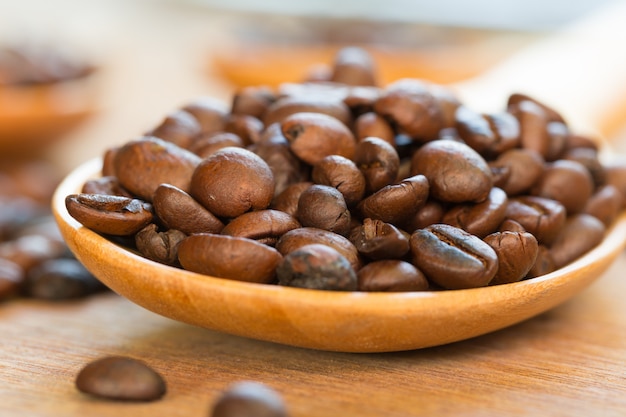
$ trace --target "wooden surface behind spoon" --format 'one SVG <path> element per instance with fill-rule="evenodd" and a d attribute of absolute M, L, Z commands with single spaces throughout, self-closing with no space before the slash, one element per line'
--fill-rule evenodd
<path fill-rule="evenodd" d="M 623 248 L 626 231 L 626 217 L 622 216 L 602 245 L 575 263 L 552 274 L 532 280 L 514 284 L 480 289 L 432 293 L 370 294 L 355 293 L 349 294 L 255 285 L 202 276 L 154 264 L 112 244 L 73 221 L 62 208 L 65 195 L 75 191 L 88 176 L 96 174 L 99 168 L 99 161 L 93 161 L 72 174 L 60 187 L 54 199 L 55 213 L 69 246 L 86 265 L 111 288 L 138 304 L 158 313 L 181 321 L 234 334 L 310 348 L 351 352 L 370 352 L 412 349 L 446 343 L 486 333 L 518 322 L 555 306 L 584 288 L 598 277 Z M 518 61 L 515 70 L 523 74 L 534 65 L 531 59 L 524 65 Z M 571 112 L 563 112 L 570 120 Z M 483 83 L 485 95 L 489 91 Z"/>

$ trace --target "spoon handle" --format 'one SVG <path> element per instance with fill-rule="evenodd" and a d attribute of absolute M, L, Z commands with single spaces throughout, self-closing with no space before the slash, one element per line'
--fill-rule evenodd
<path fill-rule="evenodd" d="M 605 137 L 611 137 L 626 124 L 626 8 L 626 2 L 616 2 L 581 20 L 576 22 L 524 49 L 474 79 L 453 86 L 463 101 L 479 111 L 497 111 L 503 109 L 510 94 L 516 92 L 525 93 L 555 108 L 568 120 L 568 124 L 582 133 L 595 134 Z"/>

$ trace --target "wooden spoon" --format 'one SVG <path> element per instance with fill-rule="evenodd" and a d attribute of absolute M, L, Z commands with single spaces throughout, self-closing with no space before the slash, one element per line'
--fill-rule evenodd
<path fill-rule="evenodd" d="M 573 263 L 553 273 L 517 283 L 476 289 L 434 292 L 388 293 L 337 292 L 301 289 L 248 283 L 205 276 L 157 264 L 111 242 L 83 227 L 67 213 L 64 203 L 65 195 L 77 192 L 87 179 L 99 175 L 102 161 L 96 158 L 79 167 L 60 184 L 53 199 L 53 211 L 65 240 L 80 261 L 111 289 L 148 310 L 176 320 L 232 334 L 307 348 L 347 352 L 379 352 L 415 349 L 458 341 L 504 328 L 549 310 L 575 295 L 601 276 L 626 245 L 626 213 L 620 217 L 600 245 Z M 600 126 L 599 113 L 587 111 L 591 107 L 612 108 L 616 103 L 598 87 L 614 81 L 612 92 L 626 87 L 626 79 L 618 78 L 624 71 L 612 75 L 612 80 L 597 79 L 598 71 L 582 72 L 573 87 L 567 90 L 526 88 L 517 82 L 526 78 L 544 60 L 564 51 L 563 58 L 555 58 L 547 62 L 563 71 L 569 68 L 568 55 L 577 53 L 590 58 L 597 49 L 584 43 L 577 48 L 579 40 L 596 34 L 596 24 L 584 23 L 517 56 L 512 61 L 469 83 L 457 86 L 461 96 L 470 104 L 496 102 L 502 107 L 511 91 L 528 92 L 553 105 L 566 93 L 566 104 L 575 99 L 591 101 L 590 106 L 582 106 L 580 112 L 586 112 L 588 126 Z M 527 81 L 550 87 L 561 81 L 560 71 L 549 71 Z M 569 107 L 563 113 L 570 120 L 580 115 Z M 569 49 L 552 49 L 555 45 L 569 45 Z M 621 16 L 626 16 L 626 7 L 621 7 Z"/>

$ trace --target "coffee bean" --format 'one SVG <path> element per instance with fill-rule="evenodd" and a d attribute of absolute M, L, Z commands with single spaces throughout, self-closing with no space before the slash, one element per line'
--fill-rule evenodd
<path fill-rule="evenodd" d="M 264 384 L 252 381 L 242 381 L 233 384 L 226 389 L 215 401 L 210 412 L 210 417 L 287 417 L 288 414 L 282 397 L 275 390 Z"/>
<path fill-rule="evenodd" d="M 25 279 L 25 273 L 22 267 L 16 263 L 9 260 L 0 258 L 0 300 L 3 300 L 19 294 L 21 288 Z"/>
<path fill-rule="evenodd" d="M 390 292 L 413 291 L 424 291 L 429 288 L 429 284 L 423 273 L 410 263 L 400 260 L 388 260 L 373 261 L 360 269 L 357 275 L 358 279 L 358 289 L 361 291 L 386 291 Z"/>
<path fill-rule="evenodd" d="M 267 209 L 245 213 L 229 222 L 220 233 L 225 235 L 249 238 L 273 247 L 280 237 L 291 230 L 300 228 L 301 224 L 297 221 L 295 217 L 278 210 Z"/>
<path fill-rule="evenodd" d="M 510 283 L 520 281 L 525 277 L 536 262 L 538 251 L 538 242 L 532 234 L 525 232 L 519 232 L 505 231 L 491 234 L 485 237 L 484 241 L 492 247 L 496 253 L 498 258 L 498 270 L 494 277 L 490 282 L 490 285 L 496 285 Z"/>
<path fill-rule="evenodd" d="M 276 273 L 280 285 L 303 288 L 342 291 L 357 291 L 357 276 L 349 261 L 333 248 L 322 244 L 309 244 L 301 247 L 287 254 L 277 268 Z"/>
<path fill-rule="evenodd" d="M 473 204 L 461 204 L 455 206 L 444 214 L 441 222 L 458 227 L 472 234 L 482 238 L 495 231 L 505 218 L 508 201 L 506 193 L 497 187 L 493 187 L 490 192 L 488 197 L 484 202 Z"/>
<path fill-rule="evenodd" d="M 540 244 L 551 244 L 563 228 L 566 220 L 566 211 L 564 206 L 560 203 L 554 200 L 546 198 L 534 196 L 520 196 L 509 199 L 506 212 L 506 218 L 513 220 L 520 224 L 524 229 L 534 235 Z"/>
<path fill-rule="evenodd" d="M 547 164 L 543 175 L 530 191 L 530 194 L 558 201 L 564 206 L 568 214 L 576 214 L 583 210 L 594 190 L 594 184 L 590 173 L 583 165 L 575 161 L 565 160 L 560 160 Z M 572 184 L 576 184 L 575 188 Z"/>
<path fill-rule="evenodd" d="M 605 226 L 600 220 L 590 215 L 581 213 L 569 217 L 560 233 L 550 247 L 550 251 L 555 264 L 556 268 L 561 268 L 576 259 L 596 246 L 602 241 L 605 233 Z"/>
<path fill-rule="evenodd" d="M 486 243 L 479 238 L 453 226 L 442 224 L 436 224 L 414 231 L 410 238 L 410 245 L 413 264 L 426 275 L 428 279 L 447 289 L 462 289 L 486 286 L 494 277 L 498 268 L 498 258 L 494 250 Z"/>
<path fill-rule="evenodd" d="M 313 181 L 318 184 L 334 187 L 343 195 L 346 205 L 350 207 L 356 205 L 364 197 L 366 186 L 366 181 L 364 176 L 355 163 L 344 157 L 337 155 L 331 155 L 324 158 L 317 164 L 313 168 L 311 175 Z"/>
<path fill-rule="evenodd" d="M 201 126 L 197 119 L 190 113 L 184 110 L 180 109 L 167 115 L 163 121 L 156 127 L 145 134 L 145 135 L 159 138 L 172 143 L 182 148 L 189 148 L 195 137 L 201 133 Z"/>
<path fill-rule="evenodd" d="M 388 223 L 395 224 L 401 224 L 406 222 L 414 216 L 419 208 L 424 204 L 428 196 L 429 190 L 429 183 L 424 175 L 417 175 L 404 179 L 400 183 L 386 186 L 376 192 L 363 200 L 358 204 L 357 209 L 363 218 L 371 218 L 381 220 Z"/>
<path fill-rule="evenodd" d="M 62 259 L 50 259 L 41 263 L 28 272 L 24 286 L 24 291 L 27 296 L 34 298 L 55 301 L 70 300 L 84 297 L 104 290 L 105 286 L 93 276 L 80 262 L 75 259 Z"/>
<path fill-rule="evenodd" d="M 137 249 L 144 257 L 163 264 L 170 265 L 178 265 L 178 247 L 181 241 L 186 238 L 186 234 L 179 230 L 171 229 L 164 231 L 159 231 L 157 225 L 152 223 L 137 232 L 135 236 L 135 245 Z"/>
<path fill-rule="evenodd" d="M 351 220 L 351 215 L 343 196 L 336 188 L 324 185 L 314 184 L 301 193 L 298 203 L 298 209 L 295 216 L 302 225 L 306 227 L 312 227 L 330 231 L 347 237 L 350 230 Z"/>
<path fill-rule="evenodd" d="M 136 401 L 145 402 L 158 400 L 166 394 L 166 384 L 161 375 L 144 362 L 133 358 L 118 356 L 110 356 L 101 358 L 87 364 L 78 374 L 75 381 L 77 389 L 83 393 L 108 400 L 125 401 Z"/>
<path fill-rule="evenodd" d="M 361 140 L 356 147 L 356 152 L 354 156 L 356 164 L 363 174 L 366 182 L 366 192 L 371 193 L 376 192 L 385 186 L 389 185 L 396 181 L 398 175 L 400 163 L 399 155 L 393 146 L 379 138 L 373 137 L 368 137 Z"/>
<path fill-rule="evenodd" d="M 391 224 L 375 219 L 365 218 L 362 225 L 352 230 L 350 236 L 350 240 L 355 246 L 359 253 L 371 259 L 377 260 L 384 259 L 398 259 L 404 257 L 409 250 L 408 236 Z"/>

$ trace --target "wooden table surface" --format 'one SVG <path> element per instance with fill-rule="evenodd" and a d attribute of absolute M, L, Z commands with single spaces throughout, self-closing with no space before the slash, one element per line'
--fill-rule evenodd
<path fill-rule="evenodd" d="M 186 416 L 207 416 L 217 395 L 231 383 L 243 380 L 264 382 L 282 394 L 291 416 L 582 416 L 626 416 L 626 278 L 626 253 L 597 282 L 570 301 L 536 318 L 492 334 L 449 345 L 407 352 L 379 354 L 350 354 L 313 351 L 240 338 L 182 324 L 151 313 L 110 292 L 76 302 L 56 303 L 17 299 L 0 305 L 0 416 Z M 101 29 L 109 43 L 106 62 L 116 63 L 104 69 L 103 107 L 100 113 L 53 151 L 53 159 L 66 171 L 110 146 L 127 140 L 157 123 L 164 114 L 190 98 L 203 94 L 226 98 L 231 90 L 206 75 L 203 61 L 205 48 L 220 42 L 221 38 L 209 37 L 223 21 L 208 26 L 193 9 L 181 14 L 160 11 L 145 22 L 144 8 L 120 1 L 84 2 L 92 7 L 89 12 L 79 1 L 62 0 L 49 13 L 50 20 L 63 13 L 64 7 L 73 6 L 82 18 L 73 22 L 81 28 L 93 26 Z M 105 355 L 125 355 L 144 360 L 162 374 L 169 388 L 164 398 L 152 403 L 120 403 L 93 399 L 78 392 L 73 383 L 78 372 L 87 362 Z M 14 14 L 21 16 L 15 7 L 32 7 L 38 1 L 12 3 Z M 120 7 L 125 8 L 122 15 L 112 13 Z"/>

